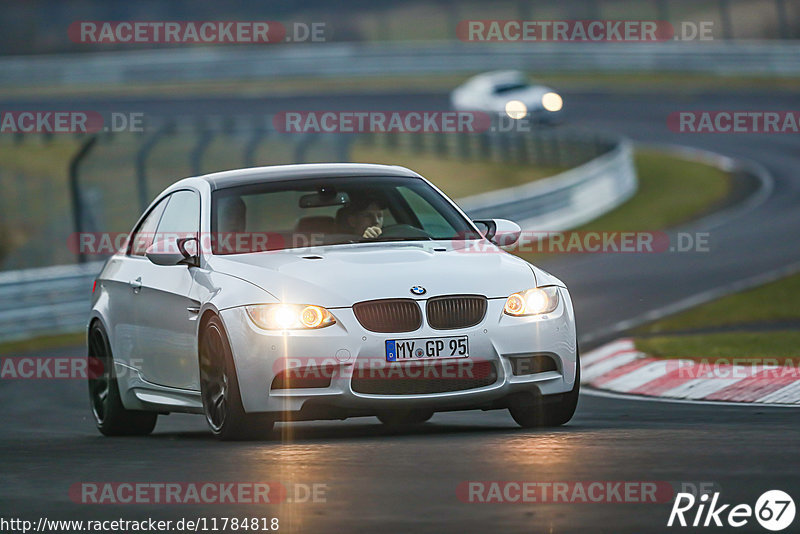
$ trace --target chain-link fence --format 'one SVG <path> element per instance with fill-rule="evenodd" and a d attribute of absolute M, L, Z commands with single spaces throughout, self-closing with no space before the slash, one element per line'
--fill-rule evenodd
<path fill-rule="evenodd" d="M 528 132 L 441 133 L 289 134 L 275 131 L 268 116 L 257 120 L 247 117 L 221 119 L 213 118 L 167 120 L 141 134 L 125 133 L 72 137 L 29 135 L 0 139 L 0 154 L 6 155 L 0 168 L 0 249 L 3 270 L 65 264 L 86 260 L 68 246 L 71 236 L 81 232 L 127 232 L 154 197 L 170 184 L 183 177 L 248 166 L 317 162 L 348 162 L 353 148 L 360 147 L 359 155 L 378 149 L 382 160 L 396 154 L 427 154 L 464 161 L 482 161 L 559 169 L 575 167 L 613 149 L 617 141 L 595 134 L 562 127 L 535 128 Z"/>

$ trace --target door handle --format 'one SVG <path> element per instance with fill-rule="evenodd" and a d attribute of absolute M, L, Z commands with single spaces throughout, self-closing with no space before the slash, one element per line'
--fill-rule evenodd
<path fill-rule="evenodd" d="M 129 284 L 132 289 L 134 293 L 139 293 L 142 287 L 142 279 L 143 278 L 139 277 L 138 278 L 134 280 L 129 282 Z"/>

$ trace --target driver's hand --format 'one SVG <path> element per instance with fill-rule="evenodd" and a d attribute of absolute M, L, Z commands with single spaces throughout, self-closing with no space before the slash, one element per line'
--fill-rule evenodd
<path fill-rule="evenodd" d="M 377 226 L 372 226 L 367 228 L 364 232 L 362 236 L 364 238 L 376 238 L 380 236 L 382 232 L 381 228 Z"/>

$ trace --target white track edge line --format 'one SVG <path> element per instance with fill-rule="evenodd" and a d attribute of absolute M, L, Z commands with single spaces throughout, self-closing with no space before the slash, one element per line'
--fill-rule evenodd
<path fill-rule="evenodd" d="M 661 397 L 619 393 L 582 386 L 579 394 L 583 395 L 624 400 L 674 403 L 678 404 L 703 405 L 737 407 L 752 409 L 753 408 L 800 408 L 800 405 L 795 405 L 771 403 L 742 402 L 726 401 L 695 400 Z"/>

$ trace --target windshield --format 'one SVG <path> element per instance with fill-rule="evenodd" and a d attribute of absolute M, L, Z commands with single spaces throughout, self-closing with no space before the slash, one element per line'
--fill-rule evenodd
<path fill-rule="evenodd" d="M 440 194 L 421 179 L 410 177 L 337 177 L 260 183 L 217 190 L 212 195 L 212 252 L 221 255 L 350 243 L 462 239 L 475 233 L 468 221 Z"/>
<path fill-rule="evenodd" d="M 499 94 L 516 91 L 523 90 L 529 87 L 528 83 L 520 81 L 521 82 L 514 82 L 497 84 L 493 89 L 494 94 Z"/>

